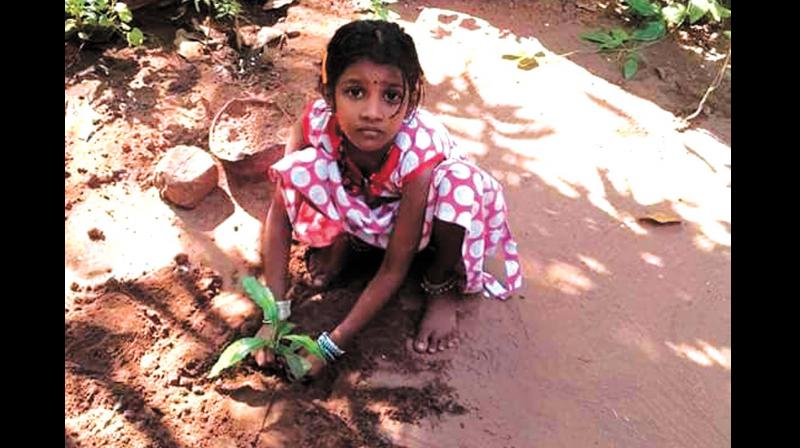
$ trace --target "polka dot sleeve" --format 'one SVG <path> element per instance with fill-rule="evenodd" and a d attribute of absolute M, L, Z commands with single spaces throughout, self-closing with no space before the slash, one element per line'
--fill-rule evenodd
<path fill-rule="evenodd" d="M 433 115 L 423 110 L 418 110 L 411 118 L 405 121 L 403 126 L 395 139 L 395 143 L 402 152 L 395 178 L 398 188 L 402 188 L 402 185 L 418 176 L 422 171 L 429 167 L 436 166 L 450 154 L 452 142 L 446 130 Z"/>

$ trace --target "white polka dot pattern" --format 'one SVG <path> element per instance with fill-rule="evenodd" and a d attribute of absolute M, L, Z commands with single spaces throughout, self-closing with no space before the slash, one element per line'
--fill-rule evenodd
<path fill-rule="evenodd" d="M 506 219 L 507 211 L 501 185 L 487 173 L 462 157 L 444 128 L 432 114 L 420 109 L 412 118 L 405 121 L 394 142 L 401 152 L 398 164 L 383 189 L 382 196 L 397 197 L 405 179 L 427 164 L 435 164 L 422 229 L 420 248 L 425 247 L 431 238 L 433 218 L 456 224 L 465 229 L 461 256 L 467 276 L 465 292 L 479 292 L 500 298 L 507 298 L 512 291 L 523 286 L 516 242 L 512 238 Z M 293 231 L 293 238 L 315 247 L 329 246 L 342 231 L 350 233 L 369 243 L 386 249 L 401 200 L 390 201 L 372 209 L 367 206 L 362 195 L 351 195 L 344 189 L 332 142 L 340 140 L 326 133 L 332 110 L 320 99 L 308 109 L 306 137 L 312 146 L 288 155 L 270 167 L 270 176 L 280 180 L 278 186 L 282 189 Z M 505 260 L 505 279 L 502 284 L 484 270 L 485 257 L 498 252 Z"/>

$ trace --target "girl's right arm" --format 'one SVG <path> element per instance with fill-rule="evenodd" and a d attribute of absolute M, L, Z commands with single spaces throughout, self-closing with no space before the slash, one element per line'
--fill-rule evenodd
<path fill-rule="evenodd" d="M 287 289 L 287 278 L 291 231 L 291 226 L 279 186 L 276 186 L 269 210 L 262 226 L 261 245 L 261 254 L 263 274 L 266 284 L 271 290 L 277 300 L 283 300 Z M 284 151 L 284 156 L 306 146 L 301 120 L 297 120 L 290 129 L 290 133 Z"/>
<path fill-rule="evenodd" d="M 291 239 L 291 226 L 280 188 L 275 188 L 270 206 L 262 226 L 260 254 L 262 262 L 262 270 L 265 283 L 273 294 L 276 300 L 284 300 L 287 290 L 288 278 L 288 267 Z M 284 156 L 307 145 L 304 138 L 301 121 L 299 120 L 292 126 L 284 151 Z M 257 364 L 263 365 L 272 361 L 270 354 L 262 349 L 254 354 Z M 256 335 L 258 337 L 271 337 L 272 328 L 268 325 L 263 325 Z"/>
<path fill-rule="evenodd" d="M 266 285 L 272 292 L 276 300 L 283 300 L 287 289 L 287 279 L 291 232 L 291 226 L 280 189 L 276 189 L 268 212 L 262 227 L 261 248 L 262 270 Z"/>

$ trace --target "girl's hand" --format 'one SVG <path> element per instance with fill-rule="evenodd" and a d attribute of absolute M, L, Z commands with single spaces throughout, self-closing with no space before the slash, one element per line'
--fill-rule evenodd
<path fill-rule="evenodd" d="M 274 357 L 273 353 L 263 348 L 252 354 L 257 364 L 261 367 L 274 362 Z M 254 336 L 257 337 L 268 340 L 272 339 L 274 332 L 274 328 L 269 324 L 263 324 L 262 326 Z"/>
<path fill-rule="evenodd" d="M 313 355 L 309 354 L 305 354 L 306 359 L 310 362 L 311 366 L 308 372 L 307 371 L 307 376 L 313 379 L 313 378 L 317 377 L 319 373 L 323 370 L 326 365 L 325 361 Z"/>

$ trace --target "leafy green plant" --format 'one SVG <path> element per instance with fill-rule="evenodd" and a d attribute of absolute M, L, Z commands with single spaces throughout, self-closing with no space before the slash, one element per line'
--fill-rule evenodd
<path fill-rule="evenodd" d="M 65 40 L 77 34 L 78 38 L 84 41 L 100 42 L 108 40 L 116 33 L 124 36 L 130 46 L 137 46 L 143 44 L 144 36 L 140 29 L 130 26 L 133 19 L 132 14 L 125 3 L 112 0 L 65 0 Z"/>
<path fill-rule="evenodd" d="M 660 23 L 655 21 L 642 28 L 630 33 L 620 28 L 614 28 L 607 31 L 604 30 L 581 34 L 581 38 L 588 41 L 596 43 L 600 51 L 616 51 L 623 59 L 623 75 L 625 79 L 631 79 L 638 71 L 640 56 L 638 52 L 640 42 L 656 41 L 664 36 L 666 30 Z"/>
<path fill-rule="evenodd" d="M 243 281 L 243 287 L 250 298 L 263 310 L 263 323 L 272 325 L 274 330 L 271 338 L 247 337 L 239 339 L 228 346 L 222 353 L 210 371 L 209 378 L 215 378 L 224 370 L 238 363 L 248 355 L 260 349 L 265 348 L 284 361 L 290 375 L 295 380 L 303 378 L 311 367 L 310 362 L 298 352 L 303 349 L 317 358 L 324 359 L 322 352 L 316 341 L 305 335 L 291 333 L 295 325 L 287 321 L 278 319 L 278 309 L 271 291 L 252 277 L 245 277 Z"/>
<path fill-rule="evenodd" d="M 672 0 L 624 0 L 628 11 L 640 26 L 631 33 L 619 27 L 608 30 L 602 30 L 580 34 L 582 39 L 597 44 L 598 51 L 605 52 L 617 52 L 623 61 L 622 70 L 625 79 L 630 79 L 636 74 L 641 58 L 639 51 L 643 46 L 656 42 L 663 38 L 669 30 L 675 30 L 687 23 L 694 24 L 704 18 L 719 22 L 731 16 L 731 10 L 719 4 L 719 0 L 686 0 L 682 1 Z M 730 31 L 724 31 L 724 35 L 730 39 Z"/>
<path fill-rule="evenodd" d="M 388 21 L 395 20 L 400 17 L 398 14 L 388 9 L 388 5 L 396 2 L 398 0 L 354 0 L 353 2 L 356 10 L 370 12 L 373 18 Z"/>
<path fill-rule="evenodd" d="M 721 5 L 718 0 L 689 0 L 682 3 L 677 1 L 670 1 L 669 4 L 660 9 L 660 14 L 670 27 L 680 27 L 688 18 L 689 24 L 694 24 L 704 18 L 711 19 L 716 22 L 721 22 L 722 20 L 731 16 L 731 10 Z M 636 0 L 636 3 L 648 0 Z"/>
<path fill-rule="evenodd" d="M 242 10 L 241 4 L 236 0 L 183 0 L 183 3 L 193 2 L 196 11 L 201 12 L 201 4 L 211 13 L 213 14 L 216 19 L 232 19 L 238 16 Z"/>

